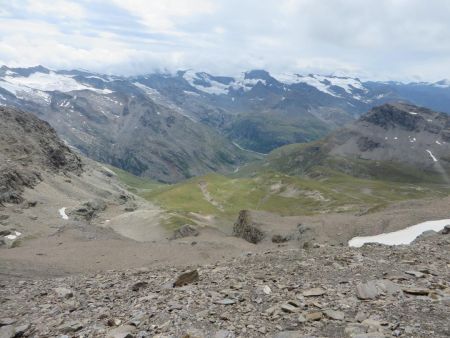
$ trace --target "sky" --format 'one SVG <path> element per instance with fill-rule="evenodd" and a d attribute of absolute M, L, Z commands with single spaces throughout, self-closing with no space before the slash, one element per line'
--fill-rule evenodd
<path fill-rule="evenodd" d="M 97 72 L 122 75 L 133 75 L 159 71 L 174 71 L 182 69 L 193 69 L 219 75 L 234 75 L 250 69 L 266 69 L 274 74 L 287 73 L 307 74 L 312 73 L 355 76 L 365 79 L 411 81 L 435 81 L 450 77 L 450 1 L 442 0 L 76 0 L 0 0 L 0 64 L 11 66 L 31 66 L 40 64 L 53 69 L 86 69 Z"/>

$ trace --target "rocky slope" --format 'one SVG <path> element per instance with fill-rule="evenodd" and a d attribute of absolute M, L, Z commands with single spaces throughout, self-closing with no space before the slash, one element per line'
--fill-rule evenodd
<path fill-rule="evenodd" d="M 436 235 L 409 246 L 390 247 L 371 245 L 359 249 L 318 245 L 308 249 L 285 250 L 281 248 L 258 254 L 250 253 L 212 265 L 176 267 L 146 268 L 73 276 L 60 279 L 7 281 L 0 282 L 0 331 L 3 337 L 25 336 L 94 337 L 326 337 L 370 338 L 393 337 L 446 337 L 450 335 L 449 317 L 450 287 L 449 235 Z M 196 271 L 181 278 L 177 279 L 183 271 Z"/>
<path fill-rule="evenodd" d="M 17 203 L 22 201 L 22 193 L 25 187 L 31 188 L 41 181 L 45 172 L 62 174 L 67 173 L 81 174 L 83 169 L 81 159 L 64 144 L 58 137 L 54 129 L 47 123 L 39 119 L 33 114 L 6 107 L 0 107 L 0 203 L 10 202 Z"/>
<path fill-rule="evenodd" d="M 267 165 L 289 173 L 310 173 L 319 167 L 341 171 L 355 176 L 374 177 L 385 179 L 424 181 L 439 181 L 448 183 L 448 174 L 450 170 L 450 118 L 447 114 L 435 112 L 428 109 L 402 103 L 394 103 L 376 107 L 362 116 L 358 120 L 335 132 L 326 138 L 317 142 L 304 145 L 292 145 L 281 148 L 275 151 L 269 156 Z"/>
<path fill-rule="evenodd" d="M 138 209 L 141 214 L 153 216 L 152 221 L 158 224 L 158 209 L 144 202 L 141 209 L 138 200 L 121 185 L 112 171 L 97 163 L 82 157 L 69 148 L 58 137 L 55 131 L 48 123 L 38 119 L 35 115 L 11 108 L 0 107 L 0 250 L 7 251 L 18 246 L 27 245 L 29 240 L 45 240 L 66 229 L 77 229 L 79 238 L 115 238 L 120 237 L 114 230 L 98 228 L 98 217 L 105 214 L 112 220 L 123 213 L 128 212 L 128 221 L 135 224 L 142 222 L 131 212 Z M 4 273 L 3 265 L 4 261 L 0 259 L 0 274 Z"/>
<path fill-rule="evenodd" d="M 215 130 L 199 122 L 174 105 L 159 96 L 155 98 L 150 88 L 141 88 L 128 79 L 94 75 L 83 72 L 54 72 L 42 67 L 27 69 L 10 69 L 3 67 L 0 73 L 0 97 L 2 105 L 13 105 L 34 113 L 39 117 L 51 123 L 64 140 L 90 158 L 117 166 L 138 175 L 150 177 L 165 182 L 171 182 L 213 171 L 232 171 L 241 162 L 252 155 L 240 149 Z"/>
<path fill-rule="evenodd" d="M 344 125 L 372 107 L 386 102 L 404 100 L 449 113 L 450 90 L 447 82 L 429 83 L 365 82 L 355 78 L 331 76 L 286 74 L 274 75 L 262 70 L 253 70 L 234 77 L 213 75 L 202 72 L 182 71 L 172 74 L 159 73 L 130 77 L 113 76 L 82 71 L 52 71 L 41 66 L 30 68 L 0 68 L 0 105 L 13 105 L 38 114 L 53 125 L 64 139 L 92 158 L 118 166 L 136 174 L 171 182 L 213 170 L 230 171 L 245 160 L 249 153 L 238 149 L 243 148 L 265 153 L 286 144 L 316 140 L 334 129 Z M 143 138 L 142 143 L 135 137 Z"/>

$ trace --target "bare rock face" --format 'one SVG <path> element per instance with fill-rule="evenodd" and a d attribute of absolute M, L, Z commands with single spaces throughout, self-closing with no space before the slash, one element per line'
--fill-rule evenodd
<path fill-rule="evenodd" d="M 256 244 L 263 240 L 266 234 L 259 228 L 257 224 L 253 222 L 249 210 L 241 210 L 239 214 L 238 218 L 235 224 L 234 223 L 233 234 L 234 236 L 242 238 L 251 243 Z"/>
<path fill-rule="evenodd" d="M 32 188 L 42 180 L 42 173 L 64 173 L 71 172 L 79 174 L 83 171 L 81 159 L 66 146 L 58 137 L 55 131 L 48 123 L 41 120 L 29 113 L 6 107 L 0 107 L 0 203 L 19 203 L 23 202 L 22 193 L 24 188 Z"/>
<path fill-rule="evenodd" d="M 97 199 L 97 200 L 88 201 L 83 203 L 70 213 L 75 216 L 75 218 L 87 221 L 90 221 L 96 217 L 97 217 L 98 213 L 105 210 L 107 206 L 105 202 L 101 200 Z"/>

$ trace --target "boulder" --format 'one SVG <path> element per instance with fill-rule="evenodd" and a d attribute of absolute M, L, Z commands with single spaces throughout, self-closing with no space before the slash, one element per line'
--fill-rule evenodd
<path fill-rule="evenodd" d="M 73 291 L 67 288 L 62 287 L 58 287 L 54 289 L 54 290 L 57 296 L 61 298 L 65 298 L 67 299 L 73 297 Z"/>
<path fill-rule="evenodd" d="M 0 327 L 0 338 L 14 338 L 16 334 L 16 331 L 14 326 L 10 325 L 8 325 Z"/>
<path fill-rule="evenodd" d="M 193 283 L 198 281 L 199 279 L 199 275 L 197 270 L 192 270 L 194 271 L 187 272 L 180 275 L 174 283 L 173 286 L 175 287 L 179 287 Z"/>
<path fill-rule="evenodd" d="M 396 284 L 388 280 L 384 279 L 382 280 L 375 280 L 369 281 L 365 283 L 361 283 L 356 286 L 356 293 L 358 298 L 363 300 L 374 299 L 378 298 L 382 294 L 392 295 L 401 292 L 400 287 Z"/>
<path fill-rule="evenodd" d="M 290 238 L 291 237 L 278 234 L 274 234 L 276 235 L 273 235 L 271 240 L 272 240 L 273 243 L 284 243 L 290 240 Z"/>
<path fill-rule="evenodd" d="M 134 337 L 133 332 L 136 330 L 134 326 L 128 325 L 124 325 L 117 328 L 115 328 L 111 330 L 106 334 L 106 338 L 132 338 Z"/>
<path fill-rule="evenodd" d="M 76 216 L 75 217 L 75 218 L 82 219 L 87 221 L 91 221 L 93 218 L 97 217 L 98 213 L 105 210 L 106 208 L 106 204 L 104 201 L 100 200 L 91 200 L 93 201 L 89 201 L 85 202 L 79 206 L 74 210 L 69 213 Z"/>
<path fill-rule="evenodd" d="M 233 234 L 234 236 L 242 238 L 247 241 L 251 243 L 256 244 L 263 240 L 266 234 L 259 228 L 257 224 L 252 221 L 251 215 L 248 210 L 241 210 L 239 214 L 238 218 L 233 228 Z"/>
<path fill-rule="evenodd" d="M 198 232 L 197 228 L 192 225 L 188 224 L 185 224 L 178 229 L 174 231 L 174 233 L 171 239 L 176 239 L 188 237 L 194 237 L 199 235 L 199 230 Z"/>

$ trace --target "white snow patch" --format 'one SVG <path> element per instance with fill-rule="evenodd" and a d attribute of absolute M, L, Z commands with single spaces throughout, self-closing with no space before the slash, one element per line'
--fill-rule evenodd
<path fill-rule="evenodd" d="M 414 115 L 418 115 L 418 113 L 416 112 L 411 112 L 413 111 L 409 112 L 409 114 Z"/>
<path fill-rule="evenodd" d="M 426 231 L 432 230 L 438 232 L 442 230 L 446 225 L 450 224 L 450 219 L 444 219 L 442 220 L 430 221 L 411 226 L 401 230 L 397 231 L 373 236 L 357 237 L 352 238 L 347 244 L 351 247 L 360 247 L 367 243 L 377 243 L 387 245 L 406 245 L 411 243 L 419 236 Z"/>
<path fill-rule="evenodd" d="M 217 95 L 228 94 L 229 89 L 230 85 L 224 84 L 210 79 L 206 73 L 196 73 L 193 71 L 187 71 L 183 74 L 183 78 L 193 87 L 200 91 L 210 94 Z M 195 80 L 200 80 L 204 82 L 208 83 L 209 86 L 204 86 L 199 84 L 195 84 Z"/>
<path fill-rule="evenodd" d="M 438 160 L 433 154 L 430 150 L 426 150 L 427 153 L 428 151 L 428 153 L 434 162 L 437 162 Z"/>
<path fill-rule="evenodd" d="M 340 95 L 336 94 L 331 87 L 333 86 L 342 88 L 347 94 L 352 94 L 354 99 L 359 100 L 364 100 L 361 96 L 357 95 L 353 95 L 353 90 L 360 90 L 366 93 L 369 92 L 358 79 L 342 77 L 327 76 L 317 75 L 313 75 L 313 74 L 306 76 L 295 74 L 280 74 L 275 77 L 279 82 L 290 85 L 300 83 L 304 83 L 317 89 L 325 93 L 336 97 L 340 97 Z"/>
<path fill-rule="evenodd" d="M 14 93 L 17 91 L 28 91 L 31 89 L 42 91 L 53 91 L 68 92 L 78 90 L 89 90 L 105 94 L 113 93 L 112 91 L 105 89 L 99 89 L 84 85 L 78 82 L 71 77 L 50 72 L 49 74 L 37 72 L 27 77 L 15 76 L 6 76 L 0 84 L 5 89 Z M 7 83 L 10 87 L 10 89 L 6 88 L 3 82 Z"/>
<path fill-rule="evenodd" d="M 195 96 L 199 96 L 201 95 L 195 92 L 189 91 L 184 90 L 183 92 L 188 95 Z"/>
<path fill-rule="evenodd" d="M 437 140 L 434 142 L 439 145 L 442 145 L 442 143 Z"/>
<path fill-rule="evenodd" d="M 323 82 L 328 81 L 332 84 L 331 85 L 339 87 L 344 89 L 347 93 L 352 94 L 352 93 L 354 89 L 358 89 L 363 91 L 366 92 L 368 91 L 362 84 L 359 80 L 353 78 L 341 77 L 337 77 L 317 76 L 316 74 L 316 78 L 318 78 Z"/>
<path fill-rule="evenodd" d="M 235 78 L 227 84 L 216 81 L 207 74 L 205 73 L 196 73 L 195 71 L 189 70 L 184 73 L 183 77 L 190 85 L 198 90 L 208 94 L 217 95 L 225 95 L 229 94 L 230 90 L 242 90 L 246 92 L 252 89 L 256 84 L 261 83 L 267 85 L 266 81 L 262 79 L 245 79 L 245 73 L 242 73 L 239 77 Z M 195 83 L 200 81 L 204 84 Z"/>
<path fill-rule="evenodd" d="M 62 218 L 62 219 L 66 220 L 70 219 L 69 218 L 66 213 L 66 211 L 65 213 L 66 207 L 62 207 L 64 208 L 59 209 L 59 213 Z"/>
<path fill-rule="evenodd" d="M 246 149 L 241 146 L 237 143 L 233 141 L 232 143 L 238 148 L 241 150 L 257 154 L 266 156 L 268 154 L 257 152 L 252 150 Z"/>
<path fill-rule="evenodd" d="M 394 137 L 394 140 L 398 140 L 398 137 Z"/>
<path fill-rule="evenodd" d="M 169 100 L 158 91 L 155 89 L 138 82 L 134 82 L 133 84 L 140 89 L 155 102 L 172 110 L 196 123 L 198 122 L 197 120 L 185 113 L 185 111 L 181 108 Z M 157 115 L 160 115 L 160 112 L 157 112 Z"/>
<path fill-rule="evenodd" d="M 27 86 L 22 86 L 4 81 L 5 80 L 0 80 L 0 87 L 1 87 L 14 95 L 19 99 L 25 100 L 29 100 L 41 102 L 43 101 L 48 104 L 50 103 L 51 99 L 50 95 L 46 93 L 36 89 L 25 87 Z"/>

